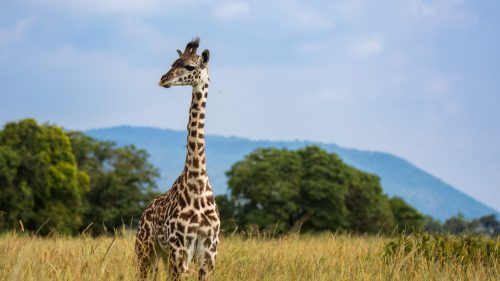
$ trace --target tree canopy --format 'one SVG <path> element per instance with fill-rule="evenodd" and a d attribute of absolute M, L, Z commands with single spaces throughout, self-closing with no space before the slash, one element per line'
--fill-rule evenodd
<path fill-rule="evenodd" d="M 424 225 L 424 216 L 417 212 L 416 212 L 414 208 L 409 205 L 401 198 L 397 197 L 390 198 L 390 204 L 392 211 L 394 215 L 399 228 L 406 231 L 413 232 L 417 232 L 422 230 Z"/>
<path fill-rule="evenodd" d="M 224 202 L 221 211 L 224 220 L 224 216 L 230 217 L 230 223 L 222 226 L 229 227 L 236 225 L 243 228 L 254 227 L 265 230 L 283 233 L 300 229 L 307 231 L 338 230 L 347 230 L 365 233 L 386 232 L 394 231 L 396 224 L 408 224 L 408 217 L 421 216 L 417 211 L 405 203 L 406 214 L 401 220 L 394 212 L 399 210 L 392 208 L 390 199 L 382 192 L 379 178 L 374 175 L 358 170 L 344 163 L 337 155 L 328 153 L 315 145 L 294 151 L 270 148 L 258 149 L 246 156 L 244 160 L 235 163 L 227 173 L 230 197 L 219 196 L 218 200 Z"/>
<path fill-rule="evenodd" d="M 148 161 L 148 153 L 132 146 L 118 147 L 113 143 L 94 140 L 80 132 L 65 132 L 62 128 L 47 124 L 41 125 L 31 118 L 16 122 L 7 123 L 0 132 L 0 230 L 10 230 L 16 228 L 34 232 L 40 229 L 40 234 L 46 234 L 52 231 L 71 234 L 88 227 L 95 233 L 100 233 L 109 228 L 115 228 L 140 216 L 142 208 L 153 196 L 158 172 Z"/>
<path fill-rule="evenodd" d="M 2 209 L 0 228 L 5 229 L 11 229 L 22 223 L 24 229 L 35 230 L 45 224 L 42 234 L 54 229 L 62 232 L 71 233 L 78 229 L 82 222 L 83 207 L 82 199 L 89 186 L 89 179 L 86 173 L 78 170 L 69 139 L 61 128 L 49 125 L 41 126 L 31 119 L 27 119 L 16 123 L 8 123 L 0 133 L 0 205 Z"/>
<path fill-rule="evenodd" d="M 90 186 L 84 197 L 85 209 L 83 215 L 83 226 L 88 227 L 95 233 L 101 233 L 108 228 L 117 228 L 124 224 L 133 224 L 132 220 L 140 217 L 143 208 L 155 195 L 156 179 L 159 175 L 157 169 L 147 161 L 148 156 L 146 152 L 133 146 L 117 147 L 114 143 L 107 141 L 98 141 L 80 132 L 69 132 L 68 135 L 71 141 L 78 167 L 90 176 Z"/>

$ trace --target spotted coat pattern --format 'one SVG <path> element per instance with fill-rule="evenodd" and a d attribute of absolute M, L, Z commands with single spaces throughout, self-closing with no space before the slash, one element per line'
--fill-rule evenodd
<path fill-rule="evenodd" d="M 184 170 L 174 183 L 170 190 L 154 199 L 145 209 L 141 217 L 137 234 L 135 248 L 141 281 L 147 278 L 150 273 L 156 276 L 158 260 L 165 262 L 174 280 L 178 280 L 187 273 L 191 261 L 195 261 L 198 267 L 199 280 L 205 280 L 214 268 L 217 250 L 220 223 L 218 211 L 208 177 L 206 167 L 204 128 L 205 122 L 205 110 L 209 84 L 208 65 L 209 54 L 207 49 L 200 56 L 196 55 L 199 39 L 188 43 L 184 52 L 178 51 L 180 58 L 174 62 L 171 69 L 160 79 L 160 86 L 164 87 L 189 85 L 193 87 L 191 104 L 189 112 L 189 121 L 187 127 L 187 154 Z"/>

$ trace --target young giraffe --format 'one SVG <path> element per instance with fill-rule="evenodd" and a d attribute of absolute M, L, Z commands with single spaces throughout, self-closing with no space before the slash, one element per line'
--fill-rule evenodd
<path fill-rule="evenodd" d="M 146 208 L 141 217 L 137 234 L 135 247 L 141 280 L 147 279 L 148 274 L 152 269 L 156 278 L 158 258 L 162 258 L 165 263 L 168 258 L 168 265 L 175 280 L 187 274 L 189 263 L 194 259 L 198 264 L 199 280 L 206 280 L 208 275 L 213 271 L 217 250 L 219 229 L 220 223 L 218 211 L 209 182 L 206 169 L 204 130 L 206 101 L 208 93 L 209 75 L 208 71 L 209 51 L 205 49 L 199 57 L 196 53 L 199 43 L 199 37 L 187 44 L 184 52 L 177 50 L 179 57 L 172 65 L 171 69 L 162 77 L 158 85 L 168 88 L 172 86 L 192 86 L 192 100 L 189 112 L 187 147 L 187 154 L 184 170 L 174 183 L 172 188 L 152 201 Z"/>

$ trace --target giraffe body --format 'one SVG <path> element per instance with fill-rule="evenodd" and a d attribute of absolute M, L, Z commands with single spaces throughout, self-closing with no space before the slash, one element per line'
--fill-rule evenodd
<path fill-rule="evenodd" d="M 174 62 L 171 69 L 160 79 L 160 86 L 167 87 L 181 85 L 189 85 L 193 87 L 191 104 L 189 114 L 186 163 L 183 171 L 168 191 L 154 199 L 145 209 L 141 217 L 137 234 L 135 247 L 139 269 L 140 278 L 145 280 L 150 272 L 156 274 L 158 260 L 163 260 L 169 268 L 172 275 L 176 280 L 187 273 L 191 261 L 197 261 L 199 280 L 205 280 L 214 268 L 217 249 L 220 224 L 219 215 L 207 174 L 206 167 L 204 132 L 205 109 L 209 83 L 208 66 L 209 53 L 206 49 L 200 56 L 196 55 L 199 38 L 188 43 L 184 52 L 178 51 L 180 58 Z"/>

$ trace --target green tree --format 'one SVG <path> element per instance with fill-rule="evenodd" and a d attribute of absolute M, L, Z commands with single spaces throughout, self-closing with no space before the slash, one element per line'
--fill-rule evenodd
<path fill-rule="evenodd" d="M 21 160 L 17 152 L 8 146 L 0 145 L 0 226 L 0 230 L 10 229 L 19 222 L 17 220 L 26 221 L 30 215 L 34 205 L 31 189 L 24 184 L 21 186 L 17 187 L 17 175 L 18 168 L 21 164 Z M 26 210 L 23 213 L 22 210 Z"/>
<path fill-rule="evenodd" d="M 19 226 L 19 221 L 21 221 L 25 229 L 34 231 L 43 226 L 40 230 L 40 234 L 45 234 L 53 230 L 68 233 L 74 232 L 81 224 L 83 211 L 82 198 L 88 187 L 89 180 L 87 175 L 83 172 L 79 172 L 73 155 L 69 139 L 61 128 L 50 125 L 38 125 L 34 119 L 27 119 L 17 122 L 7 123 L 0 133 L 0 204 L 2 215 L 0 225 L 5 231 Z"/>
<path fill-rule="evenodd" d="M 219 212 L 221 223 L 221 229 L 224 231 L 233 231 L 237 228 L 239 224 L 237 218 L 235 217 L 235 213 L 236 207 L 233 200 L 231 200 L 228 196 L 224 194 L 225 195 L 217 195 L 215 198 Z"/>
<path fill-rule="evenodd" d="M 297 212 L 299 208 L 298 201 L 300 194 L 299 186 L 300 182 L 300 158 L 293 152 L 286 150 L 270 149 L 259 149 L 246 156 L 244 160 L 234 164 L 231 170 L 227 172 L 229 179 L 228 184 L 231 189 L 231 194 L 237 208 L 235 215 L 241 225 L 255 225 L 262 229 L 272 231 L 285 232 L 289 227 L 288 223 Z"/>
<path fill-rule="evenodd" d="M 398 197 L 394 197 L 390 199 L 390 205 L 395 218 L 395 221 L 398 227 L 399 231 L 406 232 L 418 232 L 423 230 L 424 223 L 424 219 L 423 215 L 419 213 L 416 209 L 409 205 L 402 199 Z"/>
<path fill-rule="evenodd" d="M 293 215 L 295 219 L 292 223 L 304 224 L 304 229 L 324 230 L 341 229 L 349 229 L 349 223 L 348 217 L 349 213 L 345 203 L 345 199 L 348 193 L 349 171 L 343 162 L 334 154 L 330 154 L 316 146 L 310 146 L 294 152 L 300 156 L 301 164 L 301 170 L 297 174 L 300 178 L 298 189 L 300 189 L 300 196 L 298 202 L 299 210 L 298 214 Z"/>
<path fill-rule="evenodd" d="M 261 229 L 281 232 L 296 232 L 300 229 L 307 231 L 337 230 L 341 229 L 367 232 L 392 231 L 395 224 L 395 219 L 387 196 L 383 194 L 378 177 L 347 166 L 337 155 L 328 153 L 315 145 L 294 151 L 283 149 L 258 149 L 245 157 L 245 159 L 234 164 L 227 174 L 229 178 L 228 185 L 231 192 L 231 198 L 224 198 L 223 213 L 234 218 L 234 222 L 244 228 L 254 224 Z"/>
<path fill-rule="evenodd" d="M 468 226 L 469 222 L 467 221 L 462 213 L 458 213 L 457 215 L 450 218 L 446 220 L 443 227 L 444 227 L 444 231 L 453 234 L 462 234 L 468 231 Z"/>
<path fill-rule="evenodd" d="M 499 235 L 500 233 L 500 222 L 495 218 L 497 217 L 493 214 L 489 215 L 487 215 L 471 221 L 468 225 L 468 229 L 475 233 L 484 234 L 494 237 Z"/>
<path fill-rule="evenodd" d="M 424 216 L 424 231 L 431 233 L 442 233 L 444 232 L 444 228 L 443 224 L 439 221 L 435 219 L 430 216 Z"/>
<path fill-rule="evenodd" d="M 87 173 L 90 178 L 90 189 L 85 195 L 85 201 L 86 205 L 82 227 L 91 229 L 94 234 L 99 234 L 109 229 L 118 228 L 124 224 L 128 225 L 138 220 L 145 205 L 157 194 L 155 191 L 158 172 L 148 161 L 148 154 L 143 150 L 138 149 L 133 146 L 117 147 L 114 143 L 105 141 L 98 141 L 80 132 L 68 132 L 79 168 Z"/>
<path fill-rule="evenodd" d="M 387 233 L 393 231 L 395 226 L 395 219 L 387 196 L 383 193 L 378 176 L 369 174 L 349 167 L 350 176 L 347 183 L 348 187 L 348 194 L 345 201 L 349 212 L 350 229 L 362 233 L 373 233 L 382 232 Z"/>

